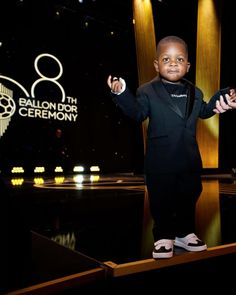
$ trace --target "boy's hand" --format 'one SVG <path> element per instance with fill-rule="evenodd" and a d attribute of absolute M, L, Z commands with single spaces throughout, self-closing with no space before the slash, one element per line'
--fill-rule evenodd
<path fill-rule="evenodd" d="M 109 74 L 107 81 L 107 83 L 113 93 L 117 94 L 121 94 L 125 89 L 126 88 L 126 84 L 124 80 L 121 78 L 113 77 L 110 75 Z"/>
<path fill-rule="evenodd" d="M 235 91 L 233 92 L 234 89 L 233 89 L 231 90 L 230 91 L 230 95 L 226 94 L 225 94 L 223 98 L 223 95 L 220 95 L 220 99 L 216 101 L 216 105 L 214 110 L 213 111 L 218 114 L 226 112 L 228 110 L 236 108 L 236 95 Z M 225 96 L 225 100 L 224 99 Z M 226 102 L 224 101 L 226 100 Z"/>
<path fill-rule="evenodd" d="M 231 102 L 235 102 L 236 100 L 236 89 L 230 89 L 230 100 Z"/>

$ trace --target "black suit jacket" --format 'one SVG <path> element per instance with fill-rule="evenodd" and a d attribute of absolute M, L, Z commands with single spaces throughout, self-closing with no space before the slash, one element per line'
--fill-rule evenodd
<path fill-rule="evenodd" d="M 137 95 L 133 95 L 131 91 L 127 88 L 122 94 L 118 95 L 112 94 L 113 100 L 122 110 L 124 114 L 140 122 L 148 118 L 147 141 L 145 154 L 144 173 L 165 173 L 200 172 L 202 168 L 202 162 L 196 137 L 196 131 L 198 119 L 207 119 L 216 114 L 213 111 L 217 98 L 218 100 L 221 93 L 219 90 L 207 103 L 203 100 L 203 94 L 201 90 L 185 79 L 183 83 L 187 83 L 189 90 L 187 109 L 185 117 L 181 112 L 177 106 L 173 102 L 169 94 L 160 80 L 155 79 L 137 88 Z"/>

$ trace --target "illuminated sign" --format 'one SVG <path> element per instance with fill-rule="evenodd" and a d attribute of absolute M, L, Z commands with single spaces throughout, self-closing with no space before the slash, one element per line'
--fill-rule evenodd
<path fill-rule="evenodd" d="M 63 68 L 61 62 L 54 56 L 48 53 L 44 53 L 37 56 L 34 62 L 34 68 L 39 77 L 38 79 L 34 81 L 31 87 L 30 93 L 26 90 L 24 86 L 12 78 L 0 74 L 0 79 L 10 82 L 16 87 L 18 87 L 24 93 L 23 97 L 18 97 L 17 101 L 18 105 L 16 107 L 16 102 L 13 98 L 13 91 L 9 89 L 2 83 L 0 83 L 0 137 L 4 134 L 14 113 L 17 111 L 21 117 L 38 118 L 43 119 L 75 122 L 78 116 L 77 109 L 77 98 L 66 96 L 65 90 L 58 81 L 63 72 Z M 60 93 L 59 101 L 55 102 L 51 100 L 35 97 L 35 90 L 41 86 L 44 82 L 50 83 L 54 86 L 59 89 Z M 39 65 L 38 67 L 39 60 L 46 57 L 56 62 L 59 67 L 59 73 L 53 77 L 49 77 L 39 70 Z"/>

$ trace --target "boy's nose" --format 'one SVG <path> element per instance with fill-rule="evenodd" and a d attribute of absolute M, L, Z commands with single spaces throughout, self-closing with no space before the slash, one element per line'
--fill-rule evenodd
<path fill-rule="evenodd" d="M 177 65 L 177 61 L 175 60 L 170 60 L 170 65 Z"/>

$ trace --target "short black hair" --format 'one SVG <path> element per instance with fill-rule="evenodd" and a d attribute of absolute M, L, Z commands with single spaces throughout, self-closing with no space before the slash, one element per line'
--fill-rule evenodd
<path fill-rule="evenodd" d="M 164 43 L 173 42 L 179 43 L 183 45 L 185 48 L 187 55 L 188 53 L 188 46 L 186 42 L 181 38 L 177 36 L 172 35 L 168 36 L 167 36 L 163 38 L 158 42 L 157 47 L 157 56 L 159 51 L 160 46 L 164 44 Z"/>

